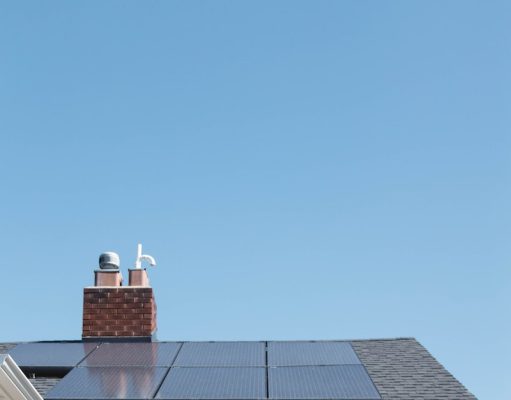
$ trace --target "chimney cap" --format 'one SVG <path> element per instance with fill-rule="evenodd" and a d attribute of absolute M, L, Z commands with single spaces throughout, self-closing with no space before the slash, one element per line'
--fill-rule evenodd
<path fill-rule="evenodd" d="M 103 270 L 108 269 L 112 270 L 113 269 L 119 269 L 120 265 L 120 258 L 118 254 L 114 252 L 103 252 L 99 257 L 99 268 Z"/>

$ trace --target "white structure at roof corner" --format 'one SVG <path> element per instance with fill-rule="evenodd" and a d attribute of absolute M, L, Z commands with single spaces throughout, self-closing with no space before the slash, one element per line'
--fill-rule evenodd
<path fill-rule="evenodd" d="M 5 354 L 6 355 L 0 355 L 0 399 L 17 400 L 44 400 L 34 387 L 29 380 L 23 373 L 14 361 L 9 355 Z"/>
<path fill-rule="evenodd" d="M 156 266 L 156 262 L 154 258 L 152 256 L 148 255 L 142 254 L 142 244 L 139 243 L 137 247 L 137 257 L 135 263 L 135 269 L 141 269 L 141 267 L 142 261 L 148 261 L 151 266 Z"/>

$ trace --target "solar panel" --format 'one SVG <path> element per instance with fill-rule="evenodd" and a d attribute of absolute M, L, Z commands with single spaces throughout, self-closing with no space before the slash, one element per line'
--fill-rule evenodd
<path fill-rule="evenodd" d="M 202 399 L 214 400 L 215 399 L 266 399 L 266 375 L 265 368 L 255 367 L 237 367 L 239 368 L 219 367 L 191 368 L 173 367 L 163 383 L 156 397 L 158 399 L 179 399 L 183 400 Z"/>
<path fill-rule="evenodd" d="M 46 394 L 45 399 L 133 399 L 148 399 L 153 397 L 169 368 L 155 367 L 79 367 L 74 369 L 68 374 L 51 390 Z"/>
<path fill-rule="evenodd" d="M 79 366 L 145 366 L 149 367 L 154 366 L 171 366 L 174 359 L 181 346 L 181 343 L 169 343 L 160 342 L 156 343 L 104 343 L 81 362 Z"/>
<path fill-rule="evenodd" d="M 373 399 L 381 399 L 377 391 L 365 369 L 362 365 L 345 365 L 341 366 L 327 366 L 285 367 L 269 368 L 269 399 L 285 399 L 289 400 L 300 399 L 351 399 L 349 400 L 362 399 L 366 400 Z"/>
<path fill-rule="evenodd" d="M 9 354 L 21 368 L 71 368 L 75 366 L 88 354 L 98 346 L 98 343 L 28 343 L 24 344 L 20 344 L 9 351 Z"/>
<path fill-rule="evenodd" d="M 265 366 L 265 342 L 188 342 L 183 345 L 173 366 L 194 367 L 200 367 L 255 366 Z"/>
<path fill-rule="evenodd" d="M 268 366 L 295 366 L 318 365 L 332 365 L 355 364 L 361 364 L 350 343 L 346 342 L 268 342 Z"/>

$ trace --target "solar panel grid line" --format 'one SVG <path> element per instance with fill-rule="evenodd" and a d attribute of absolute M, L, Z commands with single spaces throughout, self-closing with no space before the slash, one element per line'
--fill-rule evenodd
<path fill-rule="evenodd" d="M 74 368 L 78 367 L 84 360 L 98 349 L 103 343 L 97 343 L 97 346 L 83 357 L 76 365 Z"/>
<path fill-rule="evenodd" d="M 156 389 L 152 398 L 156 398 L 157 392 L 158 394 L 161 388 L 161 387 L 167 378 L 172 368 L 172 366 L 177 358 L 182 348 L 183 344 L 181 342 L 179 348 L 174 356 L 173 361 L 172 359 L 171 367 L 169 367 L 164 376 L 162 380 Z"/>
<path fill-rule="evenodd" d="M 267 341 L 263 342 L 265 343 L 265 391 L 266 399 L 269 399 L 269 382 L 268 363 L 268 343 Z"/>

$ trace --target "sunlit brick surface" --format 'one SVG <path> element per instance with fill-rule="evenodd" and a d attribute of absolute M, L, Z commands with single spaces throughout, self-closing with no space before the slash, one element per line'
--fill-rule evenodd
<path fill-rule="evenodd" d="M 156 305 L 152 288 L 129 287 L 109 288 L 94 288 L 84 288 L 83 330 L 81 335 L 85 338 L 151 336 L 156 329 Z"/>

